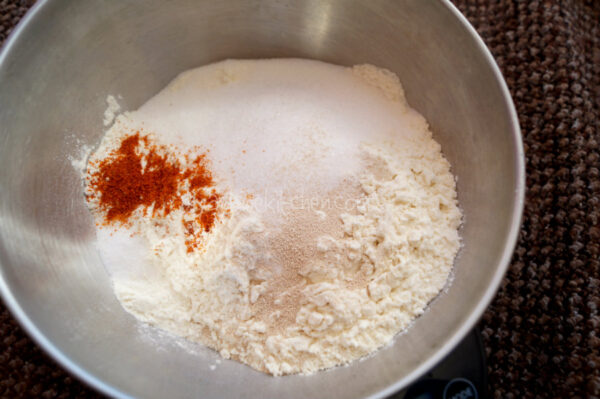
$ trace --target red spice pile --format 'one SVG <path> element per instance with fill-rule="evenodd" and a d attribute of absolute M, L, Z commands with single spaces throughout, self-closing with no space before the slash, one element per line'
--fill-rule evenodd
<path fill-rule="evenodd" d="M 187 252 L 191 252 L 200 247 L 200 239 L 202 232 L 210 232 L 219 216 L 219 200 L 222 195 L 216 192 L 211 172 L 208 168 L 205 153 L 190 160 L 190 155 L 184 154 L 187 166 L 182 166 L 169 148 L 151 142 L 149 137 L 137 132 L 122 139 L 119 148 L 113 151 L 106 157 L 97 161 L 92 161 L 93 171 L 87 175 L 88 184 L 87 197 L 88 201 L 96 200 L 104 219 L 104 225 L 115 224 L 127 225 L 136 209 L 142 208 L 144 216 L 155 217 L 165 217 L 177 209 L 183 209 L 185 213 L 182 221 L 186 235 Z M 188 192 L 192 199 L 191 203 L 185 205 L 182 197 Z M 153 212 L 148 215 L 149 208 Z"/>

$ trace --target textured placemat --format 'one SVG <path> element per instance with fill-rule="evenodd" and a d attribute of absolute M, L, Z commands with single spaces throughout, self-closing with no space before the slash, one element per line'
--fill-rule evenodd
<path fill-rule="evenodd" d="M 593 398 L 600 397 L 600 239 L 600 150 L 600 2 L 578 0 L 550 1 L 503 0 L 453 0 L 481 34 L 500 65 L 515 101 L 523 131 L 527 158 L 527 199 L 523 227 L 511 267 L 496 298 L 480 323 L 488 357 L 491 393 L 494 398 L 566 397 Z M 26 335 L 5 309 L 0 305 L 0 395 L 7 398 L 30 397 L 54 398 L 93 397 L 94 393 L 65 372 L 44 354 Z M 31 2 L 0 0 L 0 44 L 24 14 Z"/>
<path fill-rule="evenodd" d="M 556 1 L 482 1 L 456 1 L 457 5 L 479 31 L 501 67 L 515 102 L 523 133 L 527 160 L 527 198 L 520 238 L 510 269 L 494 302 L 485 314 L 481 323 L 488 359 L 491 388 L 497 398 L 552 397 L 600 397 L 600 318 L 597 311 L 600 306 L 600 152 L 600 2 L 576 0 Z"/>

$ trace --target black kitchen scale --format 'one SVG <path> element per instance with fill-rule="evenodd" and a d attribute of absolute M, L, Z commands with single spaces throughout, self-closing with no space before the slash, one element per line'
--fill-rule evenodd
<path fill-rule="evenodd" d="M 487 399 L 487 370 L 485 353 L 479 330 L 476 328 L 464 338 L 458 346 L 429 372 L 407 388 L 389 397 L 389 399 Z"/>

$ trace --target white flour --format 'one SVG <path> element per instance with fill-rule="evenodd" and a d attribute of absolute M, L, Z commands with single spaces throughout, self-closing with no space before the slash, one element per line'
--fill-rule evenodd
<path fill-rule="evenodd" d="M 461 217 L 457 205 L 454 179 L 423 118 L 407 105 L 398 79 L 392 73 L 366 65 L 349 69 L 313 61 L 295 60 L 236 61 L 230 60 L 185 72 L 139 110 L 119 116 L 91 160 L 103 158 L 131 129 L 142 128 L 164 144 L 206 150 L 219 190 L 224 193 L 220 204 L 230 210 L 229 216 L 221 218 L 205 239 L 202 251 L 185 252 L 185 236 L 180 224 L 183 209 L 159 220 L 135 213 L 128 228 L 98 228 L 98 244 L 123 307 L 141 320 L 216 349 L 224 358 L 233 358 L 274 375 L 311 372 L 351 361 L 381 348 L 418 316 L 445 285 L 460 243 L 457 231 Z M 91 210 L 101 220 L 102 212 L 90 201 Z"/>
<path fill-rule="evenodd" d="M 105 127 L 110 125 L 114 120 L 117 115 L 118 111 L 120 110 L 120 106 L 115 97 L 111 95 L 109 95 L 106 100 L 107 104 L 107 107 L 104 113 L 103 124 Z"/>

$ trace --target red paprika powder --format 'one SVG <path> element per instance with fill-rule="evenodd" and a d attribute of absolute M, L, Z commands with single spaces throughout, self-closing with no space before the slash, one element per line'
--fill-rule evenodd
<path fill-rule="evenodd" d="M 186 236 L 186 245 L 189 253 L 200 246 L 200 237 L 203 232 L 210 232 L 219 217 L 219 201 L 222 195 L 217 193 L 205 154 L 200 155 L 190 162 L 188 153 L 183 156 L 188 161 L 184 167 L 178 160 L 177 154 L 165 146 L 152 143 L 149 137 L 137 132 L 122 139 L 119 147 L 104 158 L 92 163 L 93 171 L 88 177 L 88 200 L 96 200 L 103 214 L 105 224 L 118 224 L 127 225 L 134 212 L 141 207 L 144 216 L 151 217 L 165 217 L 175 210 L 180 209 L 184 211 L 183 223 Z M 192 202 L 185 206 L 182 198 L 186 193 L 191 194 Z"/>

